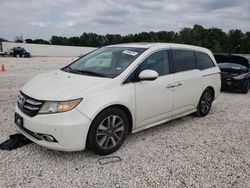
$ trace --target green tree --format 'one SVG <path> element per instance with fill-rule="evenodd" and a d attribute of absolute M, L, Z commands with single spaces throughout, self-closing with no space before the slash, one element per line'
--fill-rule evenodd
<path fill-rule="evenodd" d="M 66 37 L 56 36 L 52 36 L 51 41 L 50 39 L 51 44 L 56 45 L 67 45 L 68 43 L 68 41 Z"/>
<path fill-rule="evenodd" d="M 250 54 L 250 32 L 246 32 L 244 35 L 244 36 L 241 43 L 241 53 Z"/>
<path fill-rule="evenodd" d="M 33 40 L 31 39 L 25 39 L 25 42 L 28 43 L 33 43 Z"/>
<path fill-rule="evenodd" d="M 198 46 L 204 46 L 205 39 L 206 33 L 206 29 L 205 29 L 200 25 L 194 25 L 193 29 L 192 30 L 192 44 Z"/>
<path fill-rule="evenodd" d="M 0 42 L 7 42 L 9 41 L 5 39 L 0 37 Z"/>
<path fill-rule="evenodd" d="M 225 32 L 224 32 L 220 29 L 216 28 L 212 28 L 207 30 L 206 29 L 206 34 L 204 39 L 204 43 L 203 46 L 210 49 L 212 51 L 216 53 L 228 52 L 227 36 Z"/>
<path fill-rule="evenodd" d="M 172 31 L 169 32 L 165 31 L 159 31 L 158 33 L 157 31 L 158 42 L 173 42 L 175 41 L 175 37 L 176 33 Z"/>
<path fill-rule="evenodd" d="M 42 39 L 34 39 L 36 40 L 29 39 L 24 40 L 26 41 L 26 43 L 40 44 L 49 44 L 51 43 L 47 41 Z"/>
<path fill-rule="evenodd" d="M 104 37 L 106 37 L 107 41 L 106 40 L 107 44 L 115 44 L 122 43 L 122 36 L 118 34 L 108 34 Z"/>
<path fill-rule="evenodd" d="M 192 29 L 190 28 L 183 28 L 179 33 L 179 37 L 178 37 L 176 42 L 187 44 L 192 44 L 193 42 Z"/>
<path fill-rule="evenodd" d="M 71 37 L 67 39 L 67 44 L 70 46 L 81 46 L 81 42 L 80 37 Z"/>
<path fill-rule="evenodd" d="M 209 48 L 212 52 L 219 53 L 250 53 L 250 32 L 243 33 L 239 30 L 232 30 L 227 33 L 222 30 L 218 28 L 209 28 L 207 29 L 200 25 L 195 24 L 191 29 L 187 27 L 177 32 L 172 31 L 146 32 L 142 32 L 123 36 L 119 34 L 113 34 L 99 35 L 95 33 L 88 33 L 84 32 L 81 36 L 75 36 L 67 38 L 60 36 L 52 36 L 50 43 L 56 45 L 86 46 L 95 47 L 99 47 L 112 44 L 124 43 L 133 42 L 173 42 L 178 43 L 189 44 Z M 41 39 L 26 39 L 26 43 L 33 43 L 46 44 L 50 42 Z"/>
<path fill-rule="evenodd" d="M 244 33 L 243 35 L 242 31 L 238 30 L 230 30 L 228 34 L 229 44 L 229 49 L 230 51 L 228 52 L 240 53 L 241 51 L 241 47 L 244 37 Z"/>

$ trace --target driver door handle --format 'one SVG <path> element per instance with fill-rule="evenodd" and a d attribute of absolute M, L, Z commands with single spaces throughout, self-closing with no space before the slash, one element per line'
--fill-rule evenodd
<path fill-rule="evenodd" d="M 175 84 L 168 84 L 166 88 L 169 89 L 176 87 L 175 86 Z"/>
<path fill-rule="evenodd" d="M 183 82 L 176 82 L 178 83 L 166 85 L 168 86 L 165 88 L 170 89 L 176 87 L 182 86 L 183 84 Z"/>
<path fill-rule="evenodd" d="M 181 82 L 179 82 L 175 84 L 175 87 L 178 87 L 183 85 L 183 83 Z"/>

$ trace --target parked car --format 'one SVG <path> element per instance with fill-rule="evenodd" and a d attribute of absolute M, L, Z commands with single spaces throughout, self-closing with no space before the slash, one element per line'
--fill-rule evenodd
<path fill-rule="evenodd" d="M 13 56 L 13 49 L 8 49 L 8 50 L 4 52 L 0 52 L 0 55 L 4 57 L 5 56 Z"/>
<path fill-rule="evenodd" d="M 192 113 L 202 117 L 209 113 L 213 100 L 219 95 L 221 83 L 220 78 L 220 71 L 211 52 L 204 48 L 186 45 L 157 43 L 122 44 L 104 47 L 94 51 L 60 70 L 52 71 L 38 76 L 29 81 L 21 90 L 18 96 L 15 117 L 16 129 L 28 138 L 41 146 L 58 150 L 69 151 L 84 150 L 86 147 L 100 155 L 107 155 L 117 150 L 122 144 L 128 134 L 140 131 Z"/>
<path fill-rule="evenodd" d="M 18 47 L 14 47 L 12 53 L 13 56 L 16 57 L 31 57 L 30 53 L 25 50 L 24 48 Z"/>
<path fill-rule="evenodd" d="M 5 52 L 1 52 L 0 50 L 0 56 L 4 56 L 3 57 L 5 56 Z"/>
<path fill-rule="evenodd" d="M 222 90 L 238 90 L 245 94 L 248 93 L 250 81 L 250 66 L 248 60 L 242 56 L 232 55 L 215 54 L 214 56 L 216 60 L 221 71 Z"/>

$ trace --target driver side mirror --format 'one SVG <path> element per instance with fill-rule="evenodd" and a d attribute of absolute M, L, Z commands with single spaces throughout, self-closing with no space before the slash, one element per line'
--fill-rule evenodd
<path fill-rule="evenodd" d="M 159 75 L 156 71 L 152 70 L 148 70 L 150 69 L 142 71 L 139 75 L 139 80 L 151 81 L 156 79 L 160 76 Z"/>

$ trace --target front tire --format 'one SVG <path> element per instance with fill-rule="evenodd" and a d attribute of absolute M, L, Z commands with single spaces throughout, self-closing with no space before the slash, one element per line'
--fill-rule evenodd
<path fill-rule="evenodd" d="M 212 90 L 209 88 L 207 88 L 203 93 L 200 99 L 199 103 L 197 107 L 197 112 L 194 114 L 199 117 L 203 117 L 207 115 L 209 112 L 211 108 L 212 104 L 214 98 Z"/>
<path fill-rule="evenodd" d="M 249 80 L 246 80 L 243 85 L 242 92 L 242 93 L 247 94 L 249 89 Z"/>
<path fill-rule="evenodd" d="M 128 134 L 129 121 L 127 116 L 125 112 L 118 108 L 112 107 L 103 111 L 99 114 L 97 116 L 93 121 L 90 128 L 88 135 L 87 142 L 87 147 L 91 150 L 97 154 L 102 155 L 107 155 L 112 153 L 119 149 L 123 143 Z"/>

